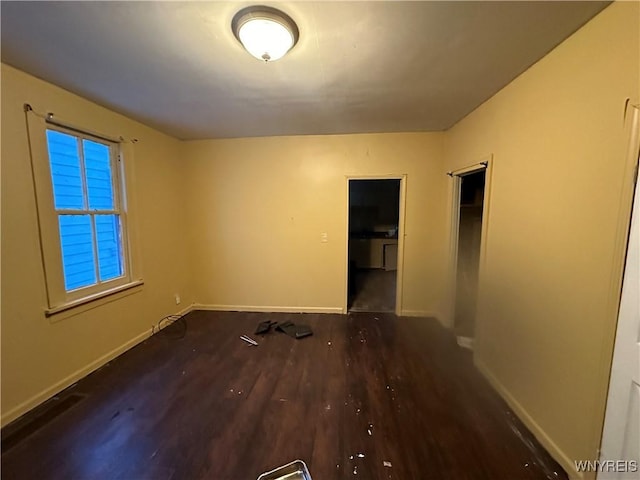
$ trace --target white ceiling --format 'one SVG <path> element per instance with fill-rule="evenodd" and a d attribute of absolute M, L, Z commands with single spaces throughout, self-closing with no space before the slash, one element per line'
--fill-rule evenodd
<path fill-rule="evenodd" d="M 512 2 L 413 2 L 369 1 L 345 2 L 265 2 L 288 13 L 299 24 L 300 40 L 287 56 L 276 62 L 263 64 L 244 51 L 229 28 L 234 14 L 250 2 L 4 2 L 0 4 L 2 61 L 182 139 L 281 135 L 444 130 L 456 123 L 603 9 L 609 2 L 586 1 Z"/>

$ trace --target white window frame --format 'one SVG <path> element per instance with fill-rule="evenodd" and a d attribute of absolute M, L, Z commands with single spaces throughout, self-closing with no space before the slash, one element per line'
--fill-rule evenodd
<path fill-rule="evenodd" d="M 125 159 L 131 152 L 123 142 L 82 129 L 46 120 L 31 112 L 27 116 L 28 121 L 32 168 L 35 191 L 42 258 L 47 294 L 47 307 L 44 313 L 49 316 L 128 289 L 142 284 L 133 254 L 132 242 L 132 233 L 129 220 L 129 202 L 127 196 Z M 47 130 L 53 130 L 82 139 L 100 143 L 109 146 L 114 200 L 114 211 L 105 212 L 120 215 L 123 263 L 123 275 L 114 279 L 101 282 L 96 271 L 96 284 L 68 291 L 65 287 L 60 233 L 59 228 L 59 216 L 63 214 L 92 215 L 106 213 L 101 210 L 93 211 L 88 208 L 81 210 L 56 210 L 55 206 L 48 145 L 46 135 Z M 94 255 L 98 254 L 94 245 Z M 79 161 L 83 162 L 83 155 Z M 86 175 L 83 167 L 82 172 Z"/>

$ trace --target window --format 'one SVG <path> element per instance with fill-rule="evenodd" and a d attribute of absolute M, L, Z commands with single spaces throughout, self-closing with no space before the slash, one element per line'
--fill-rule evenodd
<path fill-rule="evenodd" d="M 36 195 L 43 268 L 47 291 L 47 316 L 141 284 L 142 280 L 135 275 L 131 247 L 135 243 L 128 225 L 130 202 L 125 193 L 125 159 L 132 154 L 132 143 L 111 140 L 106 136 L 93 134 L 49 120 L 27 108 L 28 116 L 29 139 L 31 148 L 31 163 Z"/>
<path fill-rule="evenodd" d="M 84 135 L 74 135 L 49 128 L 46 133 L 55 211 L 59 230 L 65 292 L 69 292 L 89 287 L 102 285 L 124 276 L 126 262 L 122 234 L 122 223 L 116 165 L 116 146 Z"/>

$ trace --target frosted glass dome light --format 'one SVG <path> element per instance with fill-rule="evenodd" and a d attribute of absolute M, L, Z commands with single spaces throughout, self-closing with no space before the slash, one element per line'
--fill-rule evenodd
<path fill-rule="evenodd" d="M 260 60 L 267 62 L 276 60 L 284 56 L 296 43 L 298 39 L 298 29 L 293 20 L 284 13 L 270 7 L 262 6 L 254 6 L 240 10 L 234 17 L 232 23 L 233 33 L 251 55 Z"/>

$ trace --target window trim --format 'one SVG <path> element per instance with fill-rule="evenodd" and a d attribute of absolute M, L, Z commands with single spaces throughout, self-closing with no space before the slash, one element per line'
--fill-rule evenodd
<path fill-rule="evenodd" d="M 74 301 L 70 301 L 62 305 L 56 307 L 45 309 L 45 316 L 49 317 L 68 310 L 106 297 L 140 286 L 141 286 L 145 283 L 141 280 L 137 280 L 121 285 L 120 285 L 110 289 L 106 289 L 100 292 L 90 295 L 84 297 Z"/>
<path fill-rule="evenodd" d="M 131 282 L 131 268 L 129 250 L 126 240 L 128 232 L 126 213 L 122 207 L 122 193 L 124 189 L 122 183 L 123 175 L 121 171 L 122 157 L 120 150 L 120 142 L 108 141 L 89 134 L 72 130 L 47 122 L 45 133 L 49 131 L 54 131 L 73 136 L 76 140 L 81 171 L 83 176 L 82 185 L 84 199 L 88 203 L 88 191 L 86 162 L 82 147 L 83 140 L 87 140 L 107 146 L 109 150 L 109 160 L 112 172 L 113 204 L 113 210 L 98 210 L 92 211 L 88 204 L 82 210 L 66 209 L 53 209 L 58 221 L 61 215 L 90 215 L 93 234 L 92 239 L 95 264 L 96 284 L 67 291 L 63 285 L 67 303 L 86 298 L 92 297 L 103 292 L 111 290 Z M 97 242 L 97 229 L 95 215 L 106 214 L 119 215 L 122 243 L 122 261 L 123 275 L 104 281 L 100 281 Z M 61 251 L 59 231 L 58 229 L 58 247 Z M 47 157 L 49 169 L 51 165 L 48 150 Z M 49 170 L 49 178 L 51 178 L 51 174 Z"/>
<path fill-rule="evenodd" d="M 36 205 L 44 278 L 47 296 L 45 315 L 49 316 L 143 284 L 136 254 L 133 247 L 135 243 L 130 213 L 131 200 L 126 187 L 126 179 L 132 174 L 127 161 L 133 154 L 130 144 L 74 127 L 64 125 L 59 122 L 48 121 L 33 112 L 27 112 L 27 122 L 34 188 L 36 196 Z M 46 130 L 54 130 L 80 138 L 79 143 L 85 139 L 109 146 L 114 194 L 114 210 L 120 217 L 124 275 L 119 277 L 102 282 L 92 285 L 69 291 L 65 289 L 59 222 L 60 211 L 55 208 Z M 77 214 L 85 214 L 85 210 L 79 210 Z"/>

